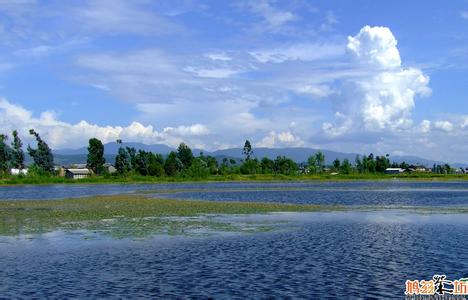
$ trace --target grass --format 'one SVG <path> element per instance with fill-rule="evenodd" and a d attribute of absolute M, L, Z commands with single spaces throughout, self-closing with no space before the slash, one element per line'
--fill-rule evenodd
<path fill-rule="evenodd" d="M 86 198 L 54 200 L 6 201 L 0 201 L 0 235 L 7 236 L 42 233 L 58 230 L 89 230 L 110 231 L 112 235 L 120 237 L 125 236 L 143 236 L 156 232 L 172 233 L 182 231 L 187 228 L 197 228 L 232 229 L 229 224 L 213 223 L 206 219 L 200 219 L 195 217 L 202 215 L 233 214 L 257 214 L 275 212 L 304 212 L 343 209 L 337 206 L 303 205 L 267 203 L 192 201 L 159 199 L 151 199 L 141 195 L 119 195 L 117 196 L 101 196 Z M 174 219 L 169 217 L 179 217 Z"/>
<path fill-rule="evenodd" d="M 42 184 L 104 184 L 117 183 L 122 184 L 145 183 L 161 183 L 184 182 L 212 182 L 235 181 L 295 181 L 299 180 L 308 181 L 341 181 L 364 180 L 391 180 L 395 179 L 404 180 L 437 181 L 460 180 L 468 180 L 468 175 L 445 174 L 419 173 L 409 173 L 407 174 L 392 175 L 386 174 L 340 174 L 336 175 L 326 174 L 283 175 L 279 174 L 267 174 L 245 175 L 236 174 L 226 175 L 212 175 L 205 178 L 173 177 L 162 177 L 140 176 L 135 175 L 123 177 L 124 176 L 94 177 L 76 180 L 69 179 L 61 177 L 29 176 L 22 177 L 18 176 L 11 176 L 0 179 L 0 185 Z"/>

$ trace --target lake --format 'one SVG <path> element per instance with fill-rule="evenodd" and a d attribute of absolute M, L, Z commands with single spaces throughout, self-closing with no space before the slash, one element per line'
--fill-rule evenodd
<path fill-rule="evenodd" d="M 389 298 L 403 298 L 406 279 L 431 279 L 434 274 L 446 274 L 451 280 L 468 276 L 468 219 L 466 214 L 426 214 L 394 210 L 296 213 L 276 213 L 264 215 L 232 216 L 216 216 L 218 219 L 244 225 L 269 224 L 273 229 L 266 232 L 206 232 L 172 236 L 156 234 L 146 238 L 128 238 L 118 239 L 92 232 L 53 232 L 32 236 L 0 237 L 0 298 L 46 297 L 51 298 L 115 298 L 119 297 L 210 298 L 315 298 L 319 296 L 334 298 L 360 297 Z M 301 203 L 329 203 L 347 205 L 465 206 L 468 202 L 468 184 L 464 182 L 387 182 L 342 182 L 228 183 L 148 185 L 117 185 L 0 187 L 0 199 L 37 199 L 124 193 L 148 191 L 150 196 L 231 201 L 267 201 Z M 174 189 L 193 190 L 167 194 L 156 191 Z"/>

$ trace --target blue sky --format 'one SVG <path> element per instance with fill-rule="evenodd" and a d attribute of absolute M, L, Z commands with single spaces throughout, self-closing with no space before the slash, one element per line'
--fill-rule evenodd
<path fill-rule="evenodd" d="M 175 145 L 183 141 L 194 147 L 210 150 L 241 146 L 249 138 L 255 146 L 276 147 L 308 146 L 347 152 L 418 155 L 433 159 L 468 162 L 468 92 L 468 1 L 266 1 L 123 1 L 117 0 L 69 1 L 0 0 L 0 124 L 5 133 L 18 128 L 28 143 L 27 130 L 32 127 L 37 129 L 53 148 L 74 148 L 86 145 L 88 139 L 95 136 L 106 142 L 117 140 Z"/>

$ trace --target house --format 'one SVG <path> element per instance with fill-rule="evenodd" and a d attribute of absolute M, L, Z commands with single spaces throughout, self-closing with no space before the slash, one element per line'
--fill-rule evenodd
<path fill-rule="evenodd" d="M 20 175 L 27 175 L 28 173 L 28 169 L 21 169 L 14 168 L 10 169 L 10 174 L 13 175 L 17 176 Z"/>
<path fill-rule="evenodd" d="M 71 169 L 65 169 L 65 176 L 66 178 L 75 179 L 80 179 L 89 177 L 93 174 L 92 173 L 89 169 L 82 168 L 84 169 L 75 169 L 69 168 Z"/>
<path fill-rule="evenodd" d="M 401 168 L 388 168 L 385 170 L 385 174 L 399 174 L 405 172 L 405 170 Z"/>
<path fill-rule="evenodd" d="M 117 172 L 117 170 L 113 165 L 109 163 L 105 163 L 104 165 L 104 169 L 106 170 L 108 174 L 113 174 Z"/>

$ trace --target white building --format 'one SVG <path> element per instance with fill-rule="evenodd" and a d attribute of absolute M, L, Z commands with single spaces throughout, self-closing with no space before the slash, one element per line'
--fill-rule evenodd
<path fill-rule="evenodd" d="M 81 179 L 86 178 L 91 176 L 92 172 L 88 169 L 71 169 L 71 168 L 65 170 L 65 176 L 66 178 L 75 179 Z"/>
<path fill-rule="evenodd" d="M 20 175 L 27 175 L 28 173 L 28 169 L 21 169 L 14 168 L 10 169 L 10 174 L 13 175 L 17 176 Z"/>
<path fill-rule="evenodd" d="M 405 170 L 401 168 L 387 168 L 385 171 L 386 174 L 399 174 L 405 172 Z"/>

